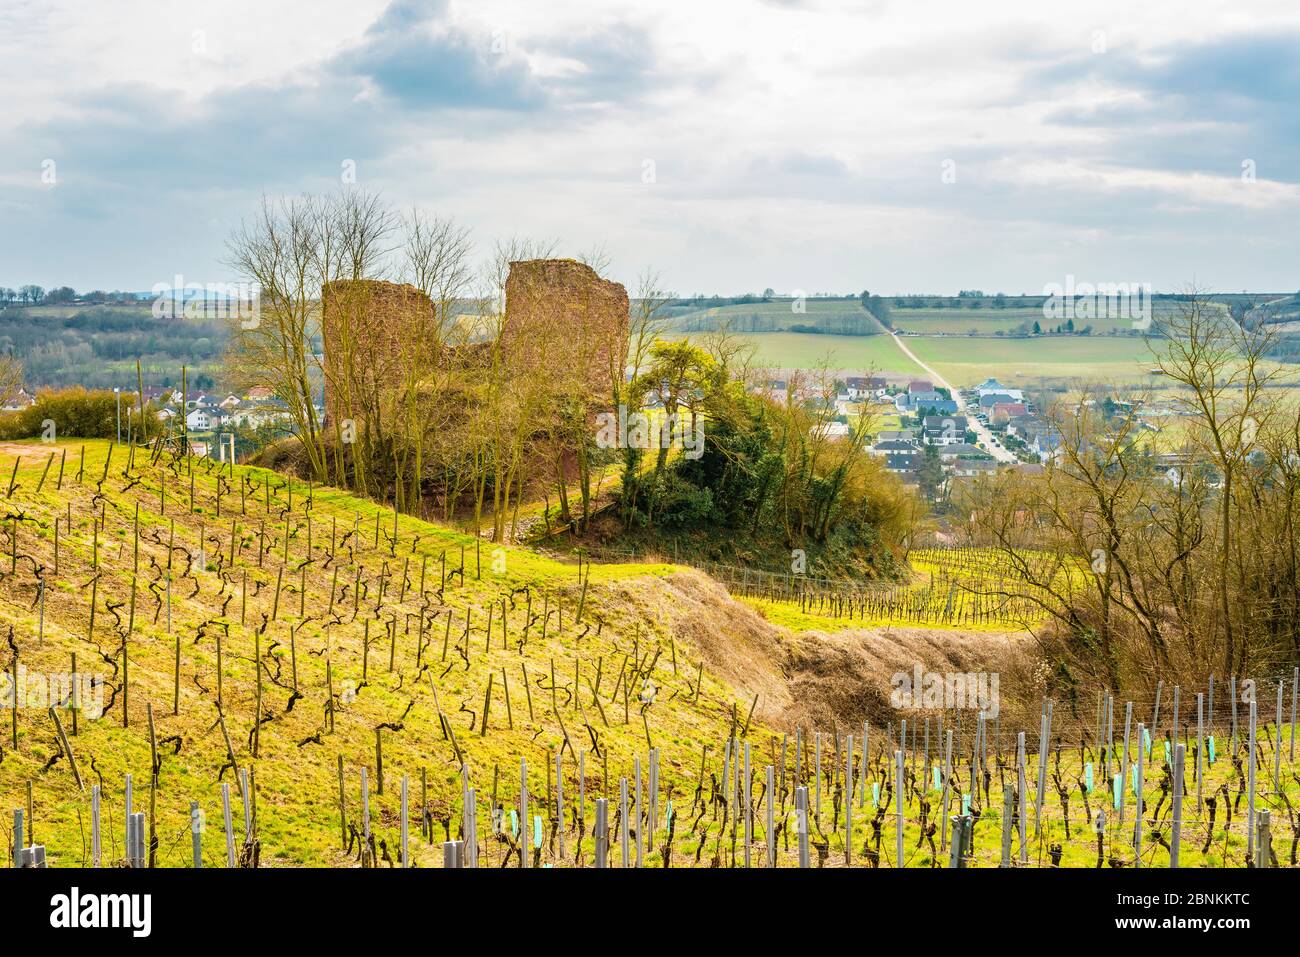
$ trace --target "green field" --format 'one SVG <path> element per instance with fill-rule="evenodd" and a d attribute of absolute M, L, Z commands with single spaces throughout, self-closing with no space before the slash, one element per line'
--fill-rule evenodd
<path fill-rule="evenodd" d="M 1153 364 L 1152 353 L 1145 340 L 1127 337 L 1054 336 L 1029 339 L 993 339 L 958 337 L 907 337 L 904 341 L 917 356 L 957 387 L 972 385 L 992 376 L 1009 385 L 1040 383 L 1046 380 L 1066 380 L 1078 383 L 1137 383 L 1157 380 L 1148 373 Z"/>
<path fill-rule="evenodd" d="M 1049 336 L 1031 339 L 908 336 L 903 341 L 920 358 L 957 386 L 971 385 L 993 375 L 1009 385 L 1035 383 L 1050 379 L 1129 384 L 1150 380 L 1151 353 L 1143 339 L 1124 337 Z M 774 368 L 818 368 L 868 370 L 903 375 L 921 375 L 924 371 L 899 350 L 890 336 L 839 336 L 793 333 L 756 333 L 743 337 L 756 347 L 755 361 L 759 366 Z"/>
<path fill-rule="evenodd" d="M 772 368 L 816 368 L 823 365 L 832 369 L 846 369 L 905 375 L 921 374 L 922 370 L 898 349 L 889 335 L 849 336 L 798 333 L 756 333 L 742 337 L 756 346 L 755 362 L 758 366 Z M 700 335 L 694 334 L 689 337 L 697 340 Z"/>
<path fill-rule="evenodd" d="M 577 566 L 391 512 L 345 493 L 266 471 L 117 446 L 76 441 L 0 445 L 15 517 L 8 572 L 0 578 L 0 613 L 11 625 L 12 708 L 5 716 L 0 806 L 30 809 L 28 842 L 42 844 L 52 867 L 87 866 L 94 786 L 101 787 L 102 867 L 121 866 L 125 775 L 134 776 L 135 810 L 147 813 L 150 866 L 190 868 L 196 832 L 204 867 L 223 867 L 232 852 L 241 866 L 398 866 L 406 821 L 414 866 L 433 867 L 472 813 L 480 868 L 517 867 L 529 830 L 519 781 L 525 779 L 533 825 L 532 867 L 592 866 L 596 798 L 648 794 L 649 824 L 638 798 L 636 840 L 646 867 L 739 867 L 751 858 L 788 868 L 798 864 L 793 786 L 803 780 L 826 782 L 810 817 L 818 866 L 893 866 L 901 838 L 905 866 L 929 867 L 947 860 L 933 824 L 970 801 L 977 811 L 968 866 L 999 865 L 1005 788 L 1012 786 L 1017 722 L 1010 710 L 995 719 L 983 788 L 962 790 L 974 776 L 970 709 L 947 785 L 917 749 L 899 794 L 886 718 L 872 716 L 856 751 L 837 756 L 839 725 L 768 724 L 764 714 L 784 714 L 784 661 L 822 655 L 819 635 L 845 624 L 814 605 L 758 603 L 790 632 L 764 624 L 699 575 L 655 563 Z M 1062 708 L 1053 727 L 1052 787 L 1015 852 L 1022 866 L 1136 865 L 1133 832 L 1110 813 L 1099 841 L 1090 827 L 1096 809 L 1115 801 L 1110 767 L 1082 742 L 1090 727 Z M 1219 707 L 1217 760 L 1203 767 L 1204 791 L 1238 810 L 1194 817 L 1181 845 L 1183 866 L 1240 866 L 1247 854 L 1241 766 L 1245 735 L 1229 736 Z M 1148 795 L 1142 866 L 1168 866 L 1169 725 L 1146 739 L 1115 736 L 1132 763 L 1145 742 L 1144 772 L 1119 793 Z M 1258 805 L 1275 813 L 1275 853 L 1283 863 L 1295 830 L 1283 812 L 1298 800 L 1294 760 L 1281 750 L 1281 729 L 1259 735 Z M 743 803 L 728 805 L 717 783 L 728 779 L 728 740 L 736 740 L 774 776 Z M 979 576 L 998 567 L 979 554 L 923 550 L 914 556 L 923 591 L 932 568 Z M 832 742 L 822 752 L 789 749 L 791 725 Z M 603 838 L 620 867 L 630 865 L 615 821 Z M 932 589 L 916 609 L 929 616 L 951 601 Z M 651 748 L 664 773 L 643 793 Z M 745 842 L 728 807 L 749 808 Z M 852 760 L 847 787 L 825 771 Z M 907 706 L 928 720 L 943 704 Z M 228 787 L 232 824 L 225 827 L 222 784 Z M 71 698 L 73 674 L 87 695 Z M 1266 769 L 1281 767 L 1277 788 Z M 882 646 L 910 639 L 883 635 Z"/>
<path fill-rule="evenodd" d="M 770 301 L 703 308 L 675 307 L 672 311 L 672 327 L 688 334 L 724 328 L 737 333 L 770 333 L 786 331 L 795 326 L 810 327 L 834 334 L 868 334 L 879 329 L 879 323 L 854 300 L 809 298 L 799 301 L 783 298 Z"/>
<path fill-rule="evenodd" d="M 1062 320 L 1045 318 L 1042 305 L 1020 306 L 997 309 L 982 305 L 976 308 L 892 308 L 892 323 L 897 330 L 919 334 L 982 336 L 1015 333 L 1038 322 L 1044 332 L 1053 330 Z M 1076 318 L 1073 323 L 1078 330 L 1090 326 L 1095 337 L 1115 332 L 1128 334 L 1133 332 L 1132 320 L 1126 318 Z M 1153 319 L 1158 322 L 1177 313 L 1180 304 L 1167 300 L 1157 300 L 1153 306 Z"/>
<path fill-rule="evenodd" d="M 892 314 L 893 327 L 901 331 L 921 334 L 972 335 L 989 336 L 997 333 L 1012 334 L 1025 325 L 1031 327 L 1036 320 L 1042 329 L 1054 328 L 1055 322 L 1045 318 L 1040 308 L 1008 308 L 999 310 L 933 309 L 895 309 Z M 1103 335 L 1112 330 L 1131 331 L 1131 321 L 1126 319 L 1077 319 L 1075 325 L 1080 329 L 1091 324 L 1094 335 Z"/>

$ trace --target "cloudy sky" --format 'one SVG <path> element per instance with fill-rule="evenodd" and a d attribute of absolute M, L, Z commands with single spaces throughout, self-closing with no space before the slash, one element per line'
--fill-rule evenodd
<path fill-rule="evenodd" d="M 0 0 L 0 284 L 146 289 L 179 273 L 192 283 L 236 279 L 222 263 L 226 238 L 262 196 L 339 190 L 345 169 L 400 207 L 419 207 L 463 222 L 483 250 L 499 237 L 554 238 L 569 255 L 605 244 L 613 277 L 628 283 L 649 266 L 678 294 L 760 291 L 1029 292 L 1066 280 L 1151 282 L 1157 289 L 1292 291 L 1300 287 L 1300 11 L 1294 0 L 1102 2 L 762 2 L 758 0 L 227 0 L 213 2 Z"/>

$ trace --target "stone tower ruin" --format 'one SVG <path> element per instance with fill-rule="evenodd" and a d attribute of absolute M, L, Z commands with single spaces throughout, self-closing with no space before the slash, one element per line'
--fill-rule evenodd
<path fill-rule="evenodd" d="M 506 285 L 505 319 L 502 325 L 500 343 L 504 360 L 514 375 L 537 374 L 588 384 L 590 400 L 611 400 L 615 380 L 622 378 L 627 359 L 629 327 L 629 298 L 623 285 L 601 278 L 591 267 L 571 259 L 543 259 L 511 262 Z"/>

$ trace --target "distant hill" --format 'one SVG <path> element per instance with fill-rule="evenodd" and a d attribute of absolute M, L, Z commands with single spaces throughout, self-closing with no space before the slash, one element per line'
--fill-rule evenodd
<path fill-rule="evenodd" d="M 159 319 L 154 317 L 150 302 L 102 305 L 73 304 L 11 307 L 0 310 L 0 349 L 17 357 L 23 364 L 28 389 L 80 385 L 90 388 L 135 387 L 137 357 L 141 363 L 146 385 L 179 387 L 182 364 L 188 367 L 188 383 L 195 389 L 216 389 L 222 377 L 222 360 L 228 337 L 225 322 L 217 319 Z"/>
<path fill-rule="evenodd" d="M 1255 327 L 1261 324 L 1269 328 L 1277 337 L 1270 352 L 1270 357 L 1287 362 L 1300 362 L 1300 293 L 1291 295 L 1270 297 L 1261 297 L 1262 301 L 1245 313 L 1243 322 L 1249 327 Z"/>
<path fill-rule="evenodd" d="M 1247 313 L 1247 323 L 1260 322 L 1277 327 L 1279 331 L 1292 332 L 1300 332 L 1300 293 L 1292 295 L 1270 299 L 1256 306 Z"/>
<path fill-rule="evenodd" d="M 731 302 L 714 305 L 680 303 L 669 306 L 670 326 L 676 331 L 686 333 L 716 331 L 724 328 L 734 333 L 797 332 L 833 335 L 874 335 L 882 332 L 879 323 L 854 299 L 838 299 L 774 297 L 760 300 Z"/>

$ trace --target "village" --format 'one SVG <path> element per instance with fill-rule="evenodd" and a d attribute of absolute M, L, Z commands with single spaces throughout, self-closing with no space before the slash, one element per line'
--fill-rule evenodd
<path fill-rule="evenodd" d="M 185 394 L 179 389 L 146 386 L 143 390 L 144 403 L 169 432 L 180 432 L 182 415 L 189 444 L 194 454 L 224 461 L 231 455 L 233 461 L 242 461 L 272 441 L 293 433 L 292 418 L 285 403 L 274 396 L 269 388 L 260 385 L 250 388 L 243 395 L 200 392 Z M 114 388 L 117 399 L 117 421 L 118 441 L 128 440 L 136 430 L 141 394 L 133 388 Z M 25 397 L 24 404 L 31 404 L 35 399 Z M 317 407 L 318 415 L 323 415 L 323 407 Z"/>
<path fill-rule="evenodd" d="M 860 439 L 871 454 L 884 458 L 886 469 L 908 486 L 932 486 L 924 490 L 932 497 L 942 493 L 951 479 L 971 478 L 996 473 L 1001 465 L 1034 473 L 1059 455 L 1061 433 L 1020 389 L 1007 386 L 992 378 L 956 394 L 925 379 L 894 381 L 884 375 L 847 375 L 835 380 L 834 417 L 814 431 L 831 439 Z M 829 401 L 824 391 L 784 379 L 769 379 L 760 389 L 770 396 L 816 404 Z M 940 473 L 926 482 L 927 471 Z"/>

